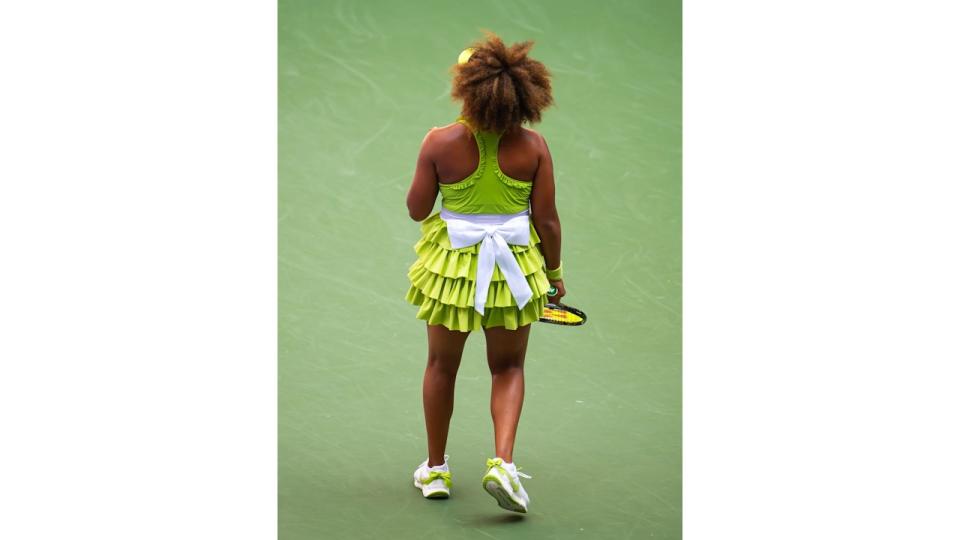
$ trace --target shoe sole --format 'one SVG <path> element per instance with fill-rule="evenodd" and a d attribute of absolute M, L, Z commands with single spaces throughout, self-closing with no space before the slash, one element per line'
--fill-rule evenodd
<path fill-rule="evenodd" d="M 441 490 L 434 491 L 423 493 L 424 497 L 430 499 L 446 499 L 450 497 L 449 491 Z M 414 487 L 421 490 L 423 492 L 423 488 L 422 484 L 418 481 L 414 479 Z"/>
<path fill-rule="evenodd" d="M 499 506 L 507 510 L 519 513 L 527 513 L 527 508 L 520 502 L 514 499 L 506 487 L 501 484 L 500 479 L 495 476 L 490 475 L 484 477 L 482 481 L 483 486 L 486 491 L 497 500 Z"/>

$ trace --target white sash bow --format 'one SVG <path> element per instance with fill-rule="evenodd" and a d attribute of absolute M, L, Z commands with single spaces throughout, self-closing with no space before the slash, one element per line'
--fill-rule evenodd
<path fill-rule="evenodd" d="M 475 310 L 483 315 L 487 296 L 494 268 L 494 262 L 498 265 L 520 310 L 532 297 L 532 291 L 521 268 L 508 244 L 519 245 L 529 245 L 529 210 L 514 214 L 461 214 L 442 209 L 440 216 L 446 223 L 451 247 L 456 249 L 480 243 L 476 279 Z"/>

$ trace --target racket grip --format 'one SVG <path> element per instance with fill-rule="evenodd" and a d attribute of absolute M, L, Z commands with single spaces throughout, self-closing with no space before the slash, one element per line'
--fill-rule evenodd
<path fill-rule="evenodd" d="M 548 296 L 554 296 L 558 293 L 558 289 L 555 287 L 551 286 L 548 290 Z"/>

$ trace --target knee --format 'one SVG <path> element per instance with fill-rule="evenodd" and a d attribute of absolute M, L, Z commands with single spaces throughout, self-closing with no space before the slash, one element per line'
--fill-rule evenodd
<path fill-rule="evenodd" d="M 491 374 L 493 375 L 522 372 L 523 370 L 524 360 L 522 355 L 498 357 L 496 358 L 491 358 L 488 363 Z"/>
<path fill-rule="evenodd" d="M 427 366 L 427 370 L 436 375 L 453 378 L 456 377 L 459 363 L 457 359 L 453 359 L 442 355 L 428 354 Z"/>

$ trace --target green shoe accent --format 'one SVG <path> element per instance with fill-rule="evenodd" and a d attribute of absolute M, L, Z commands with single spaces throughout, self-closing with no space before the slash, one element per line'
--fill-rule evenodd
<path fill-rule="evenodd" d="M 483 480 L 484 486 L 488 478 L 498 480 L 496 476 L 489 475 L 490 469 L 495 468 L 499 470 L 511 483 L 514 492 L 519 491 L 519 485 L 514 481 L 512 475 L 502 466 L 504 461 L 500 458 L 489 458 L 487 462 L 488 471 Z"/>
<path fill-rule="evenodd" d="M 426 479 L 421 481 L 424 486 L 440 478 L 443 481 L 447 488 L 452 488 L 452 480 L 450 472 L 431 471 Z"/>
<path fill-rule="evenodd" d="M 488 474 L 490 469 L 495 467 L 498 469 L 510 479 L 511 485 L 514 491 L 518 491 L 520 487 L 518 483 L 514 481 L 513 476 L 509 474 L 503 466 L 503 460 L 500 458 L 491 458 L 487 460 Z M 533 477 L 521 472 L 520 473 L 521 467 L 516 467 L 517 475 L 529 479 Z"/>

